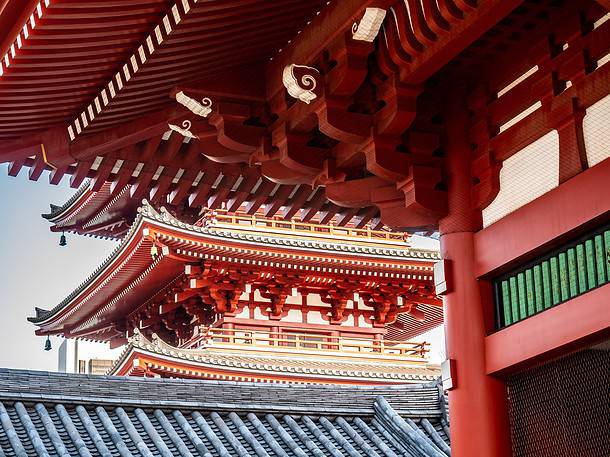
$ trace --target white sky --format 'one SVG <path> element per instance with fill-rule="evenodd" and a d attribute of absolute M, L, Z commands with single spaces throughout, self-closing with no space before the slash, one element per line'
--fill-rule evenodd
<path fill-rule="evenodd" d="M 35 306 L 47 309 L 54 307 L 83 281 L 107 256 L 115 244 L 111 242 L 87 237 L 68 235 L 68 246 L 62 248 L 58 244 L 60 235 L 49 230 L 50 224 L 39 215 L 49 212 L 49 203 L 62 204 L 75 192 L 64 179 L 61 186 L 50 185 L 45 174 L 36 183 L 28 179 L 28 169 L 23 169 L 17 178 L 8 177 L 6 165 L 0 165 L 0 310 L 0 367 L 57 370 L 57 350 L 61 341 L 52 338 L 53 351 L 43 351 L 45 338 L 34 335 L 35 326 L 25 319 L 33 315 Z"/>
<path fill-rule="evenodd" d="M 35 326 L 27 321 L 27 317 L 34 315 L 34 306 L 50 310 L 77 287 L 109 254 L 116 242 L 68 234 L 68 245 L 62 248 L 58 245 L 60 234 L 49 231 L 50 224 L 39 215 L 48 212 L 50 203 L 62 204 L 76 191 L 68 186 L 68 179 L 64 179 L 59 186 L 50 185 L 45 174 L 37 182 L 29 181 L 26 168 L 15 178 L 7 176 L 7 165 L 0 165 L 0 311 L 0 367 L 52 370 L 57 370 L 57 351 L 61 341 L 56 338 L 51 338 L 53 349 L 47 353 L 43 350 L 45 338 L 34 335 Z M 417 339 L 431 342 L 431 363 L 440 363 L 444 357 L 444 342 L 442 326 Z M 80 349 L 81 357 L 104 357 L 106 350 L 93 344 L 82 344 Z M 415 246 L 426 248 L 438 248 L 438 242 L 420 237 L 414 237 Z M 117 350 L 111 354 L 117 356 Z"/>

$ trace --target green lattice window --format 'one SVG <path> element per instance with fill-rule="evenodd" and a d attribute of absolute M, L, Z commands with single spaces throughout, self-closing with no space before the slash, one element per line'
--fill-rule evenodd
<path fill-rule="evenodd" d="M 525 266 L 495 280 L 496 316 L 498 328 L 503 328 L 527 318 L 600 286 L 610 282 L 610 228 L 607 227 L 567 245 Z"/>

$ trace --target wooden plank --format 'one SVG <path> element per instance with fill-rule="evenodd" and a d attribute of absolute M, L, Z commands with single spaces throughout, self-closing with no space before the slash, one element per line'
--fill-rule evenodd
<path fill-rule="evenodd" d="M 569 281 L 568 262 L 567 255 L 564 251 L 558 255 L 558 267 L 560 290 L 560 301 L 567 301 L 570 297 L 570 286 Z"/>
<path fill-rule="evenodd" d="M 577 245 L 575 249 L 576 255 L 576 264 L 578 276 L 578 293 L 580 294 L 584 293 L 588 290 L 587 275 L 587 262 L 585 254 L 585 246 L 582 242 L 581 244 Z"/>
<path fill-rule="evenodd" d="M 517 280 L 518 296 L 519 304 L 519 316 L 520 320 L 528 317 L 527 308 L 527 296 L 525 278 L 525 274 L 522 272 L 517 274 Z"/>
<path fill-rule="evenodd" d="M 597 279 L 594 239 L 590 239 L 585 242 L 584 248 L 585 250 L 587 281 L 588 290 L 597 286 Z"/>
<path fill-rule="evenodd" d="M 579 295 L 578 286 L 578 275 L 577 266 L 576 253 L 574 248 L 569 248 L 566 254 L 567 262 L 568 285 L 569 293 L 569 297 L 572 298 Z"/>
<path fill-rule="evenodd" d="M 553 257 L 549 260 L 550 264 L 551 279 L 552 301 L 552 306 L 560 303 L 561 299 L 560 278 L 558 257 Z"/>
<path fill-rule="evenodd" d="M 501 282 L 501 295 L 504 324 L 503 326 L 509 326 L 512 322 L 512 317 L 510 293 L 510 285 L 508 280 L 506 280 Z"/>
<path fill-rule="evenodd" d="M 527 312 L 528 316 L 535 314 L 536 310 L 535 311 L 534 288 L 533 271 L 531 268 L 524 271 L 525 278 L 526 292 L 526 296 Z"/>
<path fill-rule="evenodd" d="M 512 322 L 516 322 L 520 320 L 519 314 L 518 297 L 517 281 L 515 275 L 509 279 L 509 285 L 511 300 Z"/>
<path fill-rule="evenodd" d="M 534 290 L 535 300 L 535 307 L 536 313 L 540 312 L 544 310 L 543 285 L 542 269 L 541 265 L 537 265 L 533 267 Z"/>
<path fill-rule="evenodd" d="M 544 304 L 544 308 L 547 309 L 551 307 L 553 303 L 552 283 L 551 276 L 550 265 L 549 261 L 543 261 L 541 267 L 542 271 L 543 293 Z"/>
<path fill-rule="evenodd" d="M 607 280 L 607 271 L 605 261 L 605 252 L 603 235 L 597 235 L 594 240 L 595 248 L 596 271 L 597 275 L 597 284 L 599 285 L 604 284 Z"/>

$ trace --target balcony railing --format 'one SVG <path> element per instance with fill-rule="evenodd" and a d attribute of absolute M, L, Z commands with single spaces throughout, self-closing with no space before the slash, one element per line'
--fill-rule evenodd
<path fill-rule="evenodd" d="M 305 223 L 293 220 L 284 220 L 260 217 L 253 215 L 229 213 L 225 210 L 214 210 L 202 219 L 202 223 L 207 223 L 215 227 L 223 227 L 238 230 L 269 232 L 303 235 L 322 238 L 350 238 L 354 240 L 384 244 L 400 245 L 402 247 L 409 247 L 409 234 L 364 228 L 345 227 L 312 223 Z"/>
<path fill-rule="evenodd" d="M 290 352 L 314 353 L 320 355 L 328 354 L 358 357 L 387 357 L 420 361 L 426 361 L 429 350 L 429 343 L 423 342 L 410 342 L 382 340 L 378 341 L 364 338 L 342 337 L 328 335 L 297 333 L 280 333 L 256 331 L 209 328 L 203 336 L 200 348 L 231 349 L 237 349 L 249 351 Z"/>

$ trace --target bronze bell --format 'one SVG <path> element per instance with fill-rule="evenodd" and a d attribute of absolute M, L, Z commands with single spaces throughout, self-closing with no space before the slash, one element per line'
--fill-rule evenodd
<path fill-rule="evenodd" d="M 47 339 L 45 343 L 44 350 L 46 351 L 50 351 L 52 348 L 51 342 L 49 336 L 47 336 Z"/>
<path fill-rule="evenodd" d="M 63 232 L 60 238 L 59 245 L 61 246 L 65 246 L 67 245 L 67 241 L 66 237 L 64 233 Z"/>

